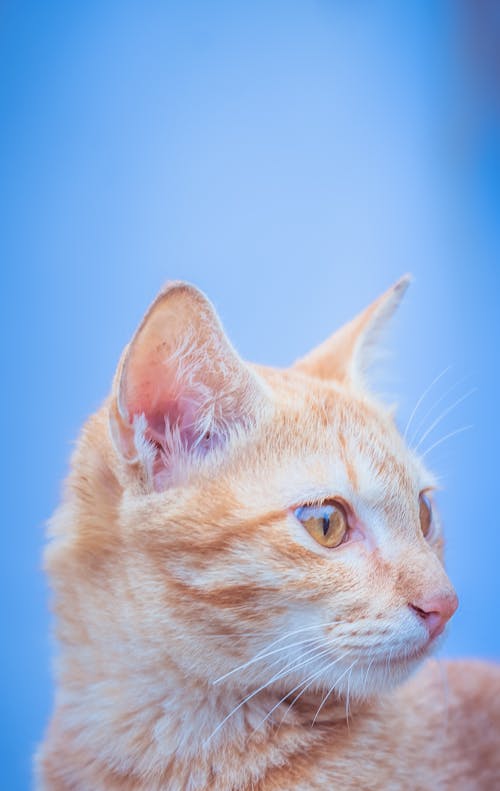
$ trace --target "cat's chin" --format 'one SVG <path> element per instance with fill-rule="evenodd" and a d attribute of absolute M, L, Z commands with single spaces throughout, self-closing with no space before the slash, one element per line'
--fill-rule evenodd
<path fill-rule="evenodd" d="M 426 646 L 409 654 L 393 655 L 389 657 L 382 657 L 376 660 L 371 660 L 364 664 L 360 663 L 353 671 L 349 680 L 349 689 L 338 690 L 343 694 L 347 693 L 360 700 L 373 698 L 391 690 L 408 679 L 420 666 L 430 653 L 430 647 Z"/>

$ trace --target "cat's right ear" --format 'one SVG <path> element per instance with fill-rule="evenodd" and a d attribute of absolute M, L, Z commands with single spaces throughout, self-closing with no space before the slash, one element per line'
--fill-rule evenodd
<path fill-rule="evenodd" d="M 125 350 L 115 378 L 110 413 L 111 434 L 116 448 L 122 458 L 130 464 L 141 464 L 156 491 L 180 480 L 192 461 L 200 458 L 227 443 L 234 429 L 247 426 L 254 421 L 265 398 L 263 387 L 257 377 L 243 362 L 230 343 L 210 302 L 198 289 L 186 283 L 170 283 L 159 295 L 146 314 L 131 342 Z"/>
<path fill-rule="evenodd" d="M 313 377 L 325 380 L 333 380 L 364 387 L 366 373 L 377 356 L 379 350 L 380 336 L 399 304 L 406 291 L 411 280 L 410 275 L 405 275 L 356 317 L 336 331 L 333 335 L 294 364 L 293 369 Z"/>

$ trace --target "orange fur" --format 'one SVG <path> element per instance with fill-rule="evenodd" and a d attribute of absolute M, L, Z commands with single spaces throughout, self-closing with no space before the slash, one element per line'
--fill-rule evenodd
<path fill-rule="evenodd" d="M 473 662 L 438 663 L 432 659 L 412 675 L 433 644 L 417 611 L 432 596 L 454 609 L 454 592 L 441 564 L 442 540 L 438 523 L 427 541 L 419 527 L 419 492 L 432 486 L 432 476 L 402 439 L 389 412 L 368 393 L 363 376 L 374 339 L 400 299 L 407 281 L 401 281 L 346 327 L 286 372 L 244 364 L 230 345 L 209 302 L 191 286 L 173 283 L 155 301 L 121 360 L 111 396 L 84 429 L 73 458 L 62 504 L 52 519 L 45 563 L 52 582 L 58 644 L 56 710 L 36 759 L 39 791 L 293 791 L 319 789 L 446 789 L 490 791 L 500 784 L 500 673 L 495 667 Z M 350 540 L 333 550 L 318 545 L 292 513 L 295 507 L 333 498 L 345 503 L 352 529 Z"/>

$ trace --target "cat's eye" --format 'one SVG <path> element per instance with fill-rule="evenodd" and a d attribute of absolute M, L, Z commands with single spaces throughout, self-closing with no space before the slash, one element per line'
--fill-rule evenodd
<path fill-rule="evenodd" d="M 425 538 L 429 537 L 432 524 L 432 506 L 429 498 L 425 491 L 420 493 L 419 498 L 419 512 L 421 531 Z"/>
<path fill-rule="evenodd" d="M 321 545 L 328 548 L 338 547 L 343 542 L 347 535 L 348 529 L 348 523 L 345 511 L 341 504 L 333 501 L 329 501 L 318 505 L 306 505 L 296 508 L 294 512 L 295 516 L 302 524 L 311 536 Z"/>

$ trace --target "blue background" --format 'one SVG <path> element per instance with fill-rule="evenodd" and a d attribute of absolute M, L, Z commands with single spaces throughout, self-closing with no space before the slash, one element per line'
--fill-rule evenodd
<path fill-rule="evenodd" d="M 28 789 L 31 754 L 43 731 L 51 705 L 49 617 L 46 586 L 40 567 L 44 524 L 57 502 L 71 447 L 82 423 L 106 395 L 120 352 L 157 289 L 168 278 L 186 278 L 206 290 L 217 306 L 233 342 L 246 358 L 284 366 L 316 344 L 405 272 L 414 273 L 414 283 L 393 325 L 384 390 L 399 397 L 402 425 L 422 392 L 439 372 L 451 365 L 426 399 L 414 425 L 425 417 L 425 426 L 473 386 L 479 388 L 437 425 L 425 446 L 463 425 L 475 426 L 435 448 L 427 457 L 444 481 L 440 502 L 448 533 L 448 567 L 462 600 L 443 653 L 500 658 L 498 476 L 500 179 L 498 52 L 498 4 L 465 2 L 310 1 L 55 3 L 3 2 L 0 12 L 0 259 L 2 267 L 2 429 L 5 490 L 3 494 L 1 704 L 2 789 Z"/>

